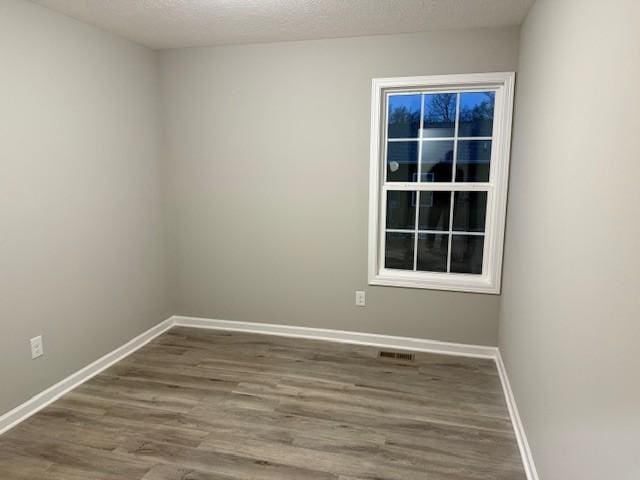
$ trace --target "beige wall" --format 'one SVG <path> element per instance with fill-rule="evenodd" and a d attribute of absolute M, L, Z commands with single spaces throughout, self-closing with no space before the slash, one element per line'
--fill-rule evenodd
<path fill-rule="evenodd" d="M 538 0 L 523 27 L 517 93 L 500 328 L 500 345 L 541 477 L 545 480 L 637 480 L 640 476 L 639 436 L 640 430 L 640 237 L 639 208 L 640 204 L 638 138 L 640 127 L 640 3 L 633 0 L 600 1 L 592 0 Z"/>
<path fill-rule="evenodd" d="M 241 46 L 171 50 L 161 55 L 171 256 L 173 263 L 172 288 L 179 314 L 235 320 L 288 324 L 429 338 L 449 341 L 494 345 L 497 341 L 498 296 L 366 286 L 370 102 L 371 78 L 378 77 L 514 70 L 517 62 L 518 30 L 514 28 Z M 367 289 L 367 308 L 354 306 L 354 290 Z"/>
<path fill-rule="evenodd" d="M 157 68 L 153 52 L 22 0 L 1 0 L 0 5 L 0 323 L 0 415 L 167 317 L 169 311 L 165 293 L 161 206 L 158 181 Z M 31 361 L 28 338 L 41 334 L 44 338 L 45 357 Z"/>

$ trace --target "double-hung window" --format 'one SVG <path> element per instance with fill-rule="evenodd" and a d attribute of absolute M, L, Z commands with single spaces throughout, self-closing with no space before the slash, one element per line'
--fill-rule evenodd
<path fill-rule="evenodd" d="M 380 79 L 373 79 L 370 183 L 369 284 L 490 293 L 499 293 L 505 218 L 514 80 L 514 73 L 479 74 Z"/>

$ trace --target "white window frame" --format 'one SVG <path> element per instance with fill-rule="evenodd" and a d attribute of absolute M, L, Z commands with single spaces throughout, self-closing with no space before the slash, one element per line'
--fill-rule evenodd
<path fill-rule="evenodd" d="M 498 294 L 500 290 L 507 197 L 515 72 L 497 72 L 493 73 L 389 78 L 372 79 L 369 215 L 368 281 L 370 285 L 376 285 Z M 406 183 L 394 182 L 389 187 L 384 184 L 386 145 L 386 100 L 389 93 L 412 91 L 475 91 L 487 89 L 495 92 L 494 118 L 489 182 L 464 183 L 444 182 L 424 183 L 410 182 Z M 386 188 L 390 190 L 467 191 L 478 190 L 487 191 L 487 205 L 482 274 L 444 273 L 389 269 L 384 268 L 384 253 L 386 209 Z"/>

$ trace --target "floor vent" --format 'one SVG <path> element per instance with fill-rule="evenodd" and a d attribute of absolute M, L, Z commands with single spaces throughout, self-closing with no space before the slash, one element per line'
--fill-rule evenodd
<path fill-rule="evenodd" d="M 386 358 L 401 360 L 413 361 L 415 358 L 415 354 L 411 353 L 402 352 L 384 351 L 379 351 L 379 357 Z"/>

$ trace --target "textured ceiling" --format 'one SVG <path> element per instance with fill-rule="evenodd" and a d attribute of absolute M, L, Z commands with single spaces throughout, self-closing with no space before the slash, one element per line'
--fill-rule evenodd
<path fill-rule="evenodd" d="M 141 44 L 157 49 L 196 46 L 296 40 L 413 32 L 444 29 L 511 26 L 520 24 L 534 0 L 32 0 L 37 3 L 130 39 Z"/>

